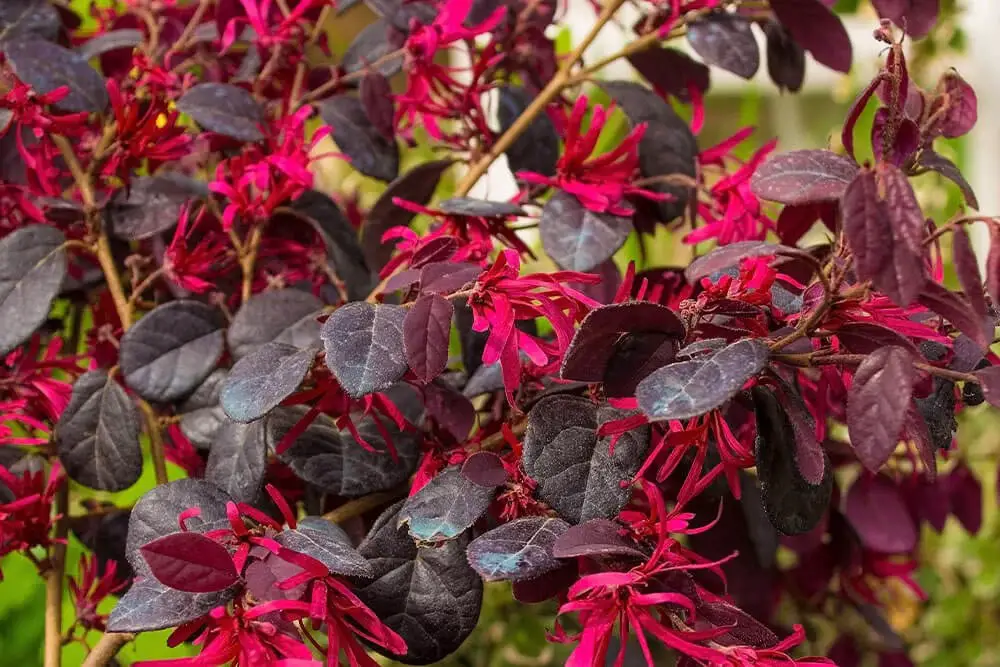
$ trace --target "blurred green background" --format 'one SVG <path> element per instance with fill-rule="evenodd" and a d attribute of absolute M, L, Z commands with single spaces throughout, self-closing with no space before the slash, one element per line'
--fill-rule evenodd
<path fill-rule="evenodd" d="M 1000 415 L 981 406 L 964 413 L 958 442 L 983 484 L 986 509 L 983 527 L 978 536 L 967 535 L 953 518 L 941 535 L 926 534 L 923 565 L 919 579 L 931 598 L 922 605 L 903 595 L 893 609 L 890 622 L 906 638 L 916 663 L 930 667 L 1000 667 L 1000 538 L 995 482 L 1000 444 Z M 745 125 L 757 125 L 759 130 L 743 149 L 748 153 L 774 135 L 783 140 L 778 149 L 835 145 L 846 109 L 863 82 L 845 76 L 840 86 L 794 97 L 793 101 L 777 95 L 766 85 L 753 84 L 709 95 L 707 125 L 698 142 L 707 147 Z M 527 606 L 512 601 L 508 585 L 488 585 L 480 626 L 457 654 L 442 664 L 454 667 L 479 667 L 563 665 L 569 649 L 545 641 L 555 613 L 555 604 Z M 14 554 L 1 561 L 4 579 L 0 586 L 0 667 L 40 665 L 43 634 L 44 586 L 29 560 Z M 956 0 L 944 0 L 945 21 L 938 31 L 917 46 L 912 62 L 912 75 L 928 88 L 934 80 L 920 77 L 923 69 L 964 48 L 962 35 L 955 27 Z M 960 207 L 960 194 L 936 176 L 924 176 L 915 182 L 921 202 L 941 221 Z M 318 187 L 338 190 L 340 195 L 355 192 L 368 204 L 376 196 L 380 185 L 346 172 L 342 166 L 322 165 Z M 120 654 L 121 663 L 191 654 L 191 648 L 165 649 L 166 632 L 144 634 Z M 646 262 L 653 264 L 674 260 L 687 252 L 677 241 L 682 234 L 662 234 L 647 244 Z M 341 43 L 372 17 L 362 6 L 341 17 L 331 33 L 335 51 L 341 52 L 347 44 Z M 153 485 L 151 466 L 146 466 L 147 475 L 131 490 L 114 498 L 119 505 L 128 505 Z M 64 650 L 64 665 L 75 667 L 83 662 L 84 648 L 72 643 Z M 962 140 L 938 148 L 961 165 L 966 157 Z M 67 573 L 75 574 L 83 547 L 71 537 Z M 608 130 L 603 140 L 611 144 L 626 127 L 622 122 Z M 616 258 L 623 263 L 639 254 L 633 243 Z M 846 0 L 837 5 L 838 11 L 854 12 L 858 0 Z M 86 16 L 90 1 L 74 0 L 73 5 Z M 860 7 L 863 17 L 876 24 L 867 3 Z M 74 615 L 68 599 L 63 613 L 67 624 Z M 794 137 L 787 137 L 791 119 L 787 114 L 794 114 Z M 991 122 L 991 114 L 981 111 L 981 122 Z M 862 121 L 861 133 L 871 122 L 870 113 Z M 558 41 L 567 45 L 570 36 L 564 33 Z M 171 479 L 179 476 L 178 470 L 171 470 Z"/>

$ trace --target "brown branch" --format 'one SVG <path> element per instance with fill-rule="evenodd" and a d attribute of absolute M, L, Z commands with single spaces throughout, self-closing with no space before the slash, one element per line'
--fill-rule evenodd
<path fill-rule="evenodd" d="M 60 516 L 55 525 L 55 540 L 63 540 L 52 545 L 49 557 L 49 566 L 45 574 L 46 589 L 44 656 L 44 667 L 60 667 L 62 642 L 62 599 L 66 549 L 65 539 L 68 532 L 68 523 L 69 485 L 68 480 L 64 480 L 56 495 L 56 513 Z"/>
<path fill-rule="evenodd" d="M 147 425 L 147 429 L 150 440 L 150 451 L 153 462 L 157 485 L 167 484 L 168 479 L 163 441 L 158 418 L 155 412 L 147 402 L 139 399 L 138 403 Z"/>
<path fill-rule="evenodd" d="M 623 4 L 626 0 L 611 0 L 602 10 L 595 25 L 571 53 L 549 83 L 523 112 L 509 129 L 497 140 L 488 153 L 472 166 L 456 189 L 455 196 L 465 196 L 486 172 L 492 163 L 510 147 L 514 142 L 561 92 L 571 80 L 570 72 L 585 51 L 597 37 L 599 33 Z"/>
<path fill-rule="evenodd" d="M 240 252 L 239 261 L 243 275 L 242 288 L 241 303 L 246 303 L 249 299 L 252 293 L 252 282 L 257 258 L 263 235 L 263 225 L 259 223 L 252 227 L 247 243 L 243 245 Z"/>
<path fill-rule="evenodd" d="M 797 354 L 780 354 L 772 355 L 772 360 L 790 365 L 801 367 L 812 367 L 826 365 L 833 365 L 856 366 L 863 362 L 870 355 L 856 354 L 824 354 L 820 352 Z M 914 367 L 931 375 L 955 381 L 979 383 L 979 379 L 975 375 L 938 367 L 922 362 L 914 362 Z"/>
<path fill-rule="evenodd" d="M 94 647 L 88 654 L 81 667 L 103 667 L 109 664 L 117 654 L 126 644 L 135 639 L 135 635 L 130 633 L 120 633 L 106 632 Z"/>
<path fill-rule="evenodd" d="M 400 487 L 394 490 L 375 493 L 350 501 L 323 515 L 326 520 L 340 524 L 351 518 L 361 515 L 380 506 L 399 499 L 406 495 L 406 487 Z"/>

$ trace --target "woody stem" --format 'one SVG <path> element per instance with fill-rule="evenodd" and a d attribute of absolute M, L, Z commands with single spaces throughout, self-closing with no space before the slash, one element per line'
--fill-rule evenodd
<path fill-rule="evenodd" d="M 87 656 L 81 667 L 103 667 L 109 664 L 123 646 L 134 639 L 136 635 L 129 633 L 105 633 Z"/>
<path fill-rule="evenodd" d="M 49 569 L 45 572 L 46 592 L 44 655 L 44 667 L 59 667 L 61 663 L 62 631 L 62 595 L 66 549 L 65 540 L 68 530 L 69 481 L 64 480 L 56 495 L 56 513 L 60 515 L 55 527 L 55 540 L 62 540 L 52 545 L 49 558 Z"/>

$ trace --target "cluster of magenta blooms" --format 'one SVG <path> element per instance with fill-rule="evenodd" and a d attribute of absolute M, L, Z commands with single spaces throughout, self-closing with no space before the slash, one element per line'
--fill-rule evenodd
<path fill-rule="evenodd" d="M 71 531 L 92 549 L 66 584 L 77 611 L 72 630 L 142 632 L 142 606 L 175 622 L 170 645 L 193 641 L 200 654 L 156 665 L 374 665 L 370 650 L 425 665 L 456 649 L 477 624 L 484 580 L 511 580 L 518 601 L 558 603 L 548 640 L 573 645 L 569 666 L 622 665 L 627 651 L 653 666 L 671 651 L 682 665 L 856 665 L 870 652 L 885 666 L 910 665 L 905 646 L 885 621 L 886 604 L 901 588 L 922 599 L 915 577 L 922 526 L 940 531 L 949 515 L 975 533 L 982 523 L 982 486 L 953 444 L 955 412 L 996 397 L 990 343 L 1000 269 L 992 251 L 985 278 L 962 265 L 962 296 L 937 287 L 913 295 L 901 281 L 943 282 L 942 233 L 886 230 L 905 250 L 878 257 L 878 231 L 844 218 L 898 224 L 882 210 L 910 175 L 936 170 L 971 194 L 956 168 L 931 150 L 934 138 L 961 136 L 976 122 L 976 95 L 953 73 L 928 93 L 909 79 L 899 46 L 902 33 L 885 22 L 875 35 L 889 45 L 885 66 L 851 113 L 849 134 L 866 104 L 880 104 L 871 140 L 878 164 L 873 170 L 827 152 L 814 172 L 775 160 L 777 140 L 747 152 L 754 128 L 742 128 L 715 146 L 697 146 L 706 115 L 707 66 L 662 45 L 631 59 L 652 87 L 617 82 L 601 105 L 575 87 L 562 91 L 527 129 L 541 155 L 554 135 L 552 162 L 508 150 L 520 190 L 510 202 L 431 201 L 438 179 L 454 163 L 476 164 L 502 134 L 488 121 L 497 90 L 517 85 L 504 99 L 521 113 L 563 65 L 546 28 L 560 21 L 556 2 L 467 0 L 372 4 L 382 18 L 341 57 L 333 57 L 316 26 L 349 9 L 326 0 L 127 0 L 112 9 L 92 3 L 88 30 L 63 4 L 18 0 L 0 12 L 0 63 L 0 241 L 32 225 L 55 227 L 66 237 L 68 277 L 59 301 L 87 317 L 52 318 L 6 355 L 0 376 L 0 553 L 27 556 L 44 575 L 60 542 L 58 498 L 70 482 L 53 444 L 79 378 L 88 370 L 117 370 L 124 323 L 93 253 L 95 209 L 110 226 L 112 209 L 144 178 L 169 172 L 200 181 L 204 193 L 186 192 L 168 225 L 115 239 L 110 253 L 138 313 L 178 299 L 209 304 L 235 325 L 250 297 L 293 288 L 317 297 L 327 351 L 313 350 L 293 385 L 268 408 L 299 416 L 263 451 L 255 497 L 238 498 L 213 486 L 209 448 L 184 427 L 184 397 L 155 405 L 173 481 L 152 491 L 130 510 L 96 502 L 74 486 Z M 836 21 L 826 0 L 742 4 L 724 0 L 663 0 L 635 28 L 667 37 L 703 19 L 726 40 L 757 21 L 768 33 L 771 75 L 781 86 L 797 89 L 806 52 L 833 68 L 851 59 L 832 31 L 810 37 L 808 23 Z M 344 160 L 377 179 L 399 144 L 431 147 L 440 157 L 400 172 L 397 153 L 387 197 L 366 208 L 353 192 L 332 192 L 314 212 L 317 160 Z M 297 452 L 317 424 L 394 472 L 387 488 L 350 479 L 344 450 L 322 465 L 344 467 L 339 493 L 325 490 Z M 31 71 L 17 39 L 40 39 L 88 56 L 107 93 L 102 109 L 80 108 L 75 87 Z M 645 246 L 664 225 L 692 246 L 712 241 L 722 248 L 687 267 L 618 267 L 612 258 L 631 231 Z M 873 2 L 882 15 L 920 37 L 935 25 L 938 2 Z M 189 94 L 204 83 L 243 90 L 262 112 L 248 128 L 231 125 L 247 109 L 229 99 L 213 110 Z M 426 346 L 403 359 L 377 340 L 421 314 Z M 335 329 L 369 317 L 366 361 L 336 359 L 350 337 Z M 557 270 L 522 268 L 542 258 L 517 230 L 537 226 Z M 377 501 L 337 525 L 317 516 L 371 492 Z M 808 645 L 827 657 L 798 657 L 812 625 L 836 629 L 833 646 Z M 322 225 L 322 205 L 337 211 L 353 239 L 340 247 Z M 840 430 L 865 437 L 875 415 L 892 447 L 880 454 Z M 598 245 L 568 253 L 545 235 L 583 235 L 585 228 Z M 647 157 L 665 142 L 681 164 L 650 174 Z M 623 109 L 632 123 L 624 137 L 601 142 L 606 123 Z M 353 95 L 360 82 L 361 120 L 336 104 L 328 99 Z M 690 111 L 690 122 L 650 106 L 645 95 Z M 899 389 L 891 380 L 909 383 L 902 405 L 886 407 L 879 396 Z M 447 65 L 441 55 L 463 47 L 472 55 L 468 67 Z M 803 250 L 792 248 L 819 224 L 827 241 Z M 235 370 L 236 349 L 218 355 L 210 369 Z M 447 351 L 453 326 L 462 343 L 459 363 Z M 441 498 L 463 488 L 461 507 L 441 507 Z M 552 470 L 559 467 L 586 471 L 569 483 Z M 786 439 L 797 453 L 761 453 Z M 556 455 L 590 442 L 581 460 Z M 363 258 L 342 260 L 361 236 Z M 68 160 L 55 136 L 68 139 L 76 161 Z M 123 600 L 109 618 L 104 612 L 109 596 Z M 981 388 L 966 378 L 985 367 Z M 331 133 L 340 152 L 323 152 Z M 149 603 L 152 593 L 181 602 Z M 721 56 L 712 65 L 744 67 Z M 402 70 L 395 93 L 387 79 Z"/>

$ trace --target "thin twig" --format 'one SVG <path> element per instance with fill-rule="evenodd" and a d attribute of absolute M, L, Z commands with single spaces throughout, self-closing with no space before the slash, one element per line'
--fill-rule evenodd
<path fill-rule="evenodd" d="M 130 633 L 119 633 L 107 632 L 101 638 L 91 651 L 88 654 L 81 667 L 103 667 L 109 664 L 121 649 L 128 643 L 135 639 L 135 635 Z"/>
<path fill-rule="evenodd" d="M 155 412 L 149 404 L 144 401 L 140 400 L 138 402 L 140 409 L 144 416 L 147 425 L 147 429 L 150 440 L 150 445 L 151 457 L 153 462 L 156 481 L 158 485 L 166 484 L 168 481 L 165 452 L 158 418 Z"/>
<path fill-rule="evenodd" d="M 470 168 L 456 189 L 455 196 L 465 196 L 486 172 L 495 160 L 505 152 L 558 95 L 567 85 L 570 80 L 570 72 L 607 23 L 625 2 L 625 0 L 611 0 L 602 10 L 595 24 L 584 38 L 570 54 L 557 72 L 546 86 L 504 134 L 496 142 L 484 156 Z"/>
<path fill-rule="evenodd" d="M 65 572 L 66 539 L 68 528 L 69 483 L 64 480 L 56 495 L 56 513 L 60 515 L 56 522 L 54 539 L 59 540 L 52 545 L 49 560 L 49 567 L 45 574 L 46 590 L 44 656 L 44 667 L 60 667 L 62 642 L 62 606 L 63 580 Z"/>
<path fill-rule="evenodd" d="M 406 487 L 401 487 L 395 490 L 371 494 L 348 502 L 333 510 L 323 515 L 326 520 L 340 524 L 351 518 L 362 515 L 366 512 L 398 499 L 406 495 Z"/>

